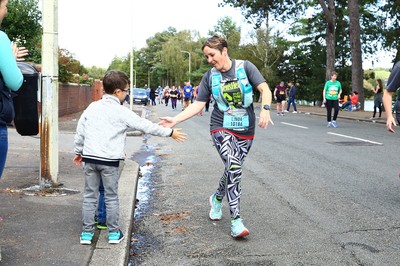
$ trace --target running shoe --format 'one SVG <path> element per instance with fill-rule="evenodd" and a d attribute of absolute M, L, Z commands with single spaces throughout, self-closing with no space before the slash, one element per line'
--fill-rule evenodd
<path fill-rule="evenodd" d="M 335 129 L 337 126 L 337 125 L 336 121 L 332 121 L 332 125 Z"/>
<path fill-rule="evenodd" d="M 332 122 L 328 122 L 327 125 L 327 127 L 331 127 L 332 126 Z"/>
<path fill-rule="evenodd" d="M 80 240 L 80 244 L 89 245 L 93 242 L 92 241 L 94 234 L 93 232 L 87 232 L 83 231 L 81 234 Z"/>
<path fill-rule="evenodd" d="M 241 218 L 236 218 L 238 219 L 233 219 L 231 222 L 231 236 L 234 238 L 240 238 L 249 235 L 249 231 L 248 230 L 243 224 L 243 222 Z"/>
<path fill-rule="evenodd" d="M 124 236 L 121 230 L 120 230 L 116 232 L 109 232 L 108 236 L 109 238 L 109 243 L 112 244 L 117 244 L 121 242 L 123 240 Z"/>
<path fill-rule="evenodd" d="M 221 220 L 222 216 L 222 201 L 217 200 L 216 195 L 216 193 L 215 193 L 210 196 L 209 200 L 211 207 L 211 209 L 209 213 L 209 218 L 214 221 L 216 221 Z"/>
<path fill-rule="evenodd" d="M 291 112 L 295 114 L 299 112 L 296 111 Z"/>

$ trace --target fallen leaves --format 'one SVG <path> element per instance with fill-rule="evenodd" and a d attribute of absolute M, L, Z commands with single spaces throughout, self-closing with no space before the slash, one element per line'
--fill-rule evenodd
<path fill-rule="evenodd" d="M 190 216 L 190 212 L 186 211 L 179 211 L 181 212 L 169 213 L 154 213 L 155 216 L 159 216 L 160 217 L 160 221 L 162 221 L 163 225 L 166 226 L 171 225 L 173 222 L 178 221 L 185 219 L 186 219 Z M 185 227 L 180 226 L 176 227 L 175 227 L 170 230 L 166 231 L 166 233 L 172 233 L 170 232 L 177 233 L 188 233 L 188 229 Z"/>
<path fill-rule="evenodd" d="M 160 216 L 160 220 L 163 221 L 164 224 L 170 224 L 172 221 L 177 220 L 183 219 L 188 217 L 189 216 L 189 212 L 187 211 L 181 211 L 183 212 L 172 213 L 168 214 L 156 213 L 153 215 Z"/>

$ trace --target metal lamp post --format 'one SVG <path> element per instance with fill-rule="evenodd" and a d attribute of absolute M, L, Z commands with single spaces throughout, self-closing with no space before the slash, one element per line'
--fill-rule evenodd
<path fill-rule="evenodd" d="M 136 69 L 135 71 L 132 67 L 131 70 L 131 79 L 130 94 L 130 98 L 129 96 L 130 102 L 130 109 L 133 110 L 133 89 L 136 88 Z M 134 82 L 132 85 L 132 74 L 134 71 Z"/>
<path fill-rule="evenodd" d="M 132 71 L 134 72 L 134 81 L 133 88 L 136 88 L 136 70 L 133 69 Z"/>
<path fill-rule="evenodd" d="M 136 72 L 133 68 L 133 47 L 131 51 L 130 62 L 130 98 L 130 108 L 132 111 L 133 107 L 133 88 L 136 87 Z M 134 85 L 133 82 L 133 72 L 135 73 L 134 80 Z"/>
<path fill-rule="evenodd" d="M 181 50 L 182 53 L 187 53 L 189 56 L 189 80 L 188 80 L 190 84 L 191 67 L 191 53 L 189 51 Z"/>
<path fill-rule="evenodd" d="M 151 77 L 151 73 L 154 71 L 155 67 L 154 65 L 152 68 L 151 66 L 148 70 L 148 88 L 150 88 Z"/>

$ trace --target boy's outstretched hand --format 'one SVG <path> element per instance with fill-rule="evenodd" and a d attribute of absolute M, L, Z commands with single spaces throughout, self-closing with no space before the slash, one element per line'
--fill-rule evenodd
<path fill-rule="evenodd" d="M 181 128 L 175 128 L 174 127 L 173 132 L 171 137 L 178 142 L 184 142 L 187 138 L 186 139 L 187 134 L 183 132 Z"/>

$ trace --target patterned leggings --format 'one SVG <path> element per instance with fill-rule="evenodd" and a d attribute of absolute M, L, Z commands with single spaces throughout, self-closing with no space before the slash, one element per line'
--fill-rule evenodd
<path fill-rule="evenodd" d="M 212 133 L 212 138 L 216 148 L 218 151 L 225 165 L 224 173 L 219 182 L 219 186 L 216 192 L 217 198 L 222 199 L 226 194 L 228 201 L 232 219 L 240 218 L 240 203 L 241 187 L 240 183 L 242 175 L 242 165 L 251 147 L 253 140 L 249 139 L 241 139 L 225 131 L 220 131 Z"/>

